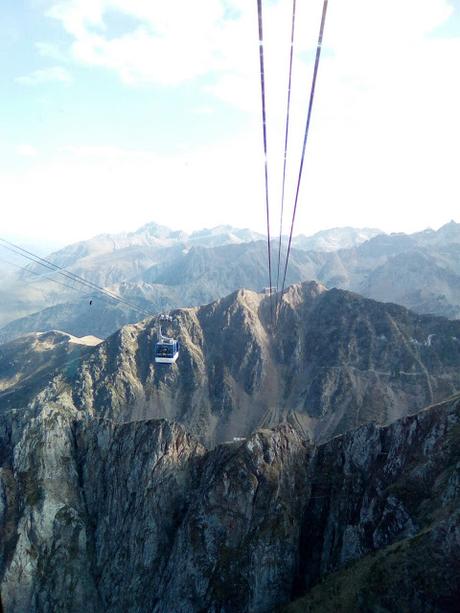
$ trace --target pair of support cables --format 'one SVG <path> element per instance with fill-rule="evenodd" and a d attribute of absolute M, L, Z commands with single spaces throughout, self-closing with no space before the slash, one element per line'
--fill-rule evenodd
<path fill-rule="evenodd" d="M 277 298 L 275 309 L 273 305 L 272 279 L 273 281 L 271 236 L 270 225 L 270 203 L 267 125 L 264 49 L 262 0 L 257 0 L 258 16 L 259 51 L 262 112 L 262 123 L 264 158 L 265 200 L 267 235 L 268 268 L 270 300 L 270 311 L 272 324 L 276 321 L 285 287 L 295 221 L 298 205 L 301 181 L 303 172 L 314 101 L 328 6 L 328 0 L 323 0 L 323 6 L 312 81 L 310 88 L 309 101 L 301 156 L 297 179 L 287 250 L 285 258 L 281 283 L 281 266 L 282 236 L 285 202 L 285 193 L 287 170 L 287 155 L 288 149 L 291 103 L 291 94 L 296 16 L 296 0 L 293 0 L 290 43 L 289 75 L 288 80 L 286 118 L 285 124 L 280 221 L 277 266 L 276 288 Z"/>
<path fill-rule="evenodd" d="M 72 290 L 79 291 L 78 288 L 89 290 L 95 292 L 111 301 L 130 308 L 145 317 L 152 316 L 151 312 L 125 299 L 115 292 L 107 289 L 60 266 L 48 259 L 39 256 L 30 251 L 25 249 L 20 246 L 0 237 L 0 246 L 17 255 L 19 255 L 30 262 L 38 265 L 59 276 L 60 281 L 53 276 L 49 277 L 50 281 Z M 27 267 L 18 266 L 28 273 L 37 276 L 42 276 Z M 62 282 L 64 278 L 67 282 Z"/>

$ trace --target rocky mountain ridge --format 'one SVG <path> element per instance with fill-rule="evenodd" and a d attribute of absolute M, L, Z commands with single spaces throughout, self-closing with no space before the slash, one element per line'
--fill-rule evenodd
<path fill-rule="evenodd" d="M 173 258 L 195 246 L 202 246 L 212 247 L 229 244 L 240 244 L 261 239 L 263 236 L 246 229 L 240 229 L 224 226 L 204 230 L 190 234 L 153 223 L 149 223 L 134 232 L 127 232 L 115 235 L 103 234 L 88 240 L 75 243 L 49 254 L 46 259 L 56 265 L 65 268 L 67 272 L 78 275 L 91 282 L 106 287 L 133 279 L 138 280 L 142 273 L 150 267 L 163 261 Z M 2 303 L 0 314 L 0 323 L 4 324 L 23 315 L 28 315 L 48 307 L 74 301 L 80 295 L 86 295 L 85 288 L 38 264 L 34 264 L 5 249 L 2 243 L 0 251 L 19 265 L 19 269 L 10 267 L 15 273 L 4 277 L 0 288 Z M 37 328 L 26 332 L 40 331 Z"/>
<path fill-rule="evenodd" d="M 190 233 L 179 231 L 151 222 L 132 232 L 113 235 L 108 234 L 98 235 L 91 239 L 70 245 L 49 255 L 49 259 L 60 266 L 69 267 L 73 270 L 72 266 L 79 265 L 87 259 L 111 256 L 118 257 L 118 253 L 137 247 L 141 247 L 158 251 L 162 249 L 178 247 L 181 251 L 197 247 L 209 248 L 248 243 L 264 240 L 264 235 L 246 228 L 236 228 L 229 225 L 222 225 L 211 228 L 206 228 Z M 318 232 L 312 236 L 298 235 L 293 238 L 293 246 L 306 250 L 321 251 L 329 251 L 356 246 L 383 232 L 376 229 L 346 227 L 348 228 L 334 228 Z M 35 267 L 36 272 L 43 272 L 39 267 Z M 283 242 L 287 242 L 287 237 L 283 237 Z M 96 264 L 92 264 L 91 268 L 96 268 Z M 107 277 L 105 283 L 111 282 Z"/>
<path fill-rule="evenodd" d="M 103 340 L 92 337 L 76 338 L 71 335 L 57 331 L 51 331 L 47 333 L 38 333 L 27 335 L 10 343 L 0 346 L 0 397 L 5 398 L 13 393 L 17 397 L 25 390 L 26 397 L 31 397 L 36 391 L 44 387 L 48 382 L 53 372 L 65 364 L 68 371 L 74 365 L 74 369 L 90 348 L 98 345 Z"/>
<path fill-rule="evenodd" d="M 81 360 L 48 372 L 47 393 L 54 403 L 71 402 L 75 409 L 120 422 L 152 418 L 165 418 L 182 423 L 206 445 L 212 445 L 236 436 L 244 436 L 262 426 L 274 426 L 285 419 L 317 440 L 323 440 L 369 421 L 385 424 L 460 391 L 460 323 L 430 316 L 421 316 L 395 305 L 381 304 L 341 290 L 327 290 L 316 282 L 291 286 L 283 298 L 275 331 L 270 320 L 270 300 L 267 295 L 241 290 L 209 305 L 172 312 L 175 320 L 168 333 L 178 338 L 181 344 L 180 360 L 172 367 L 154 364 L 153 352 L 156 336 L 155 319 L 127 326 L 93 349 L 86 348 Z M 38 388 L 20 388 L 0 394 L 0 412 L 23 407 L 33 400 Z"/>
<path fill-rule="evenodd" d="M 338 227 L 318 232 L 311 236 L 299 235 L 293 237 L 292 243 L 295 248 L 308 251 L 331 252 L 356 247 L 374 237 L 385 233 L 377 229 L 371 228 Z"/>

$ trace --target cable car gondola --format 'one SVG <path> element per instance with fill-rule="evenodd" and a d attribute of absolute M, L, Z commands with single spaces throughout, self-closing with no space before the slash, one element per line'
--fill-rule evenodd
<path fill-rule="evenodd" d="M 158 363 L 171 364 L 175 363 L 178 357 L 179 353 L 179 344 L 177 340 L 170 338 L 163 337 L 156 343 L 155 350 L 155 362 Z"/>
<path fill-rule="evenodd" d="M 166 316 L 160 316 L 158 340 L 155 346 L 155 363 L 172 364 L 176 362 L 179 355 L 179 343 L 176 339 L 163 336 L 161 326 L 161 321 L 166 320 L 171 320 L 171 318 Z"/>

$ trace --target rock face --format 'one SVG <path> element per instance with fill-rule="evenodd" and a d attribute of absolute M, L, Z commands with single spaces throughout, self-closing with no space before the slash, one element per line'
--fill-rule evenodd
<path fill-rule="evenodd" d="M 356 247 L 374 237 L 380 235 L 384 234 L 382 231 L 374 228 L 364 228 L 341 227 L 320 231 L 311 236 L 300 235 L 293 238 L 293 246 L 303 250 L 310 251 L 329 252 Z"/>
<path fill-rule="evenodd" d="M 164 613 L 173 609 L 179 611 L 270 611 L 275 604 L 287 601 L 295 572 L 303 503 L 308 487 L 307 472 L 309 459 L 313 451 L 290 426 L 282 426 L 274 431 L 259 431 L 242 443 L 219 447 L 209 454 L 203 466 L 198 493 L 190 507 L 178 532 L 165 577 L 164 590 L 158 600 L 155 610 Z"/>
<path fill-rule="evenodd" d="M 27 335 L 9 343 L 0 346 L 0 397 L 4 399 L 12 393 L 18 399 L 23 392 L 27 399 L 38 390 L 44 387 L 52 377 L 52 373 L 66 364 L 69 371 L 74 364 L 74 368 L 89 351 L 91 347 L 96 346 L 103 341 L 94 337 L 76 338 L 69 334 L 57 331 L 52 331 L 45 333 L 38 333 Z"/>
<path fill-rule="evenodd" d="M 300 549 L 300 560 L 295 589 L 298 593 L 309 591 L 308 595 L 285 609 L 289 612 L 376 611 L 437 611 L 445 613 L 457 611 L 460 600 L 460 425 L 459 421 L 460 403 L 458 398 L 444 404 L 428 409 L 385 428 L 370 425 L 333 440 L 319 448 L 315 457 L 309 502 L 306 507 Z"/>
<path fill-rule="evenodd" d="M 98 420 L 80 423 L 71 412 L 62 408 L 46 409 L 30 421 L 15 440 L 14 422 L 4 422 L 2 449 L 8 452 L 3 461 L 0 476 L 0 512 L 2 596 L 6 611 L 120 611 L 149 610 L 158 589 L 160 579 L 191 485 L 195 462 L 205 451 L 180 428 L 165 422 L 139 422 L 124 426 Z"/>
<path fill-rule="evenodd" d="M 457 610 L 460 580 L 460 394 L 460 322 L 416 314 L 395 305 L 382 304 L 312 283 L 292 286 L 282 300 L 276 330 L 271 326 L 269 297 L 243 290 L 207 306 L 177 311 L 172 329 L 182 341 L 181 357 L 173 367 L 153 364 L 154 322 L 149 320 L 123 328 L 106 341 L 76 339 L 59 332 L 32 336 L 2 347 L 0 406 L 0 579 L 2 603 L 8 613 L 58 611 L 188 613 L 207 611 L 264 613 L 288 605 L 295 611 L 370 610 L 444 613 Z M 408 416 L 439 399 L 457 393 L 451 400 Z"/>
<path fill-rule="evenodd" d="M 369 611 L 454 612 L 458 604 L 460 579 L 460 472 L 459 468 L 460 396 L 385 427 L 366 425 L 315 448 L 288 424 L 257 432 L 246 439 L 206 450 L 179 425 L 152 420 L 118 424 L 75 411 L 69 397 L 59 405 L 42 396 L 26 412 L 12 411 L 0 417 L 0 570 L 2 601 L 8 613 L 55 611 L 190 613 L 208 611 L 263 613 L 284 605 L 308 590 L 305 600 L 296 602 L 293 610 L 332 610 Z M 347 608 L 338 607 L 342 593 Z"/>
<path fill-rule="evenodd" d="M 322 441 L 369 421 L 385 424 L 460 391 L 460 323 L 430 316 L 421 316 L 395 305 L 381 304 L 341 290 L 327 290 L 318 284 L 308 283 L 291 287 L 282 300 L 276 329 L 271 327 L 269 298 L 263 294 L 242 290 L 204 307 L 175 311 L 175 324 L 170 332 L 180 340 L 182 349 L 178 362 L 173 367 L 154 364 L 153 352 L 156 337 L 155 322 L 150 320 L 126 327 L 84 355 L 79 363 L 66 364 L 54 374 L 54 382 L 48 386 L 48 380 L 32 380 L 28 396 L 26 386 L 17 393 L 0 394 L 0 411 L 24 407 L 41 388 L 56 404 L 69 395 L 74 409 L 119 422 L 153 418 L 165 418 L 182 423 L 205 444 L 210 446 L 237 436 L 245 436 L 259 427 L 273 426 L 286 419 L 302 432 L 307 432 L 316 440 Z"/>

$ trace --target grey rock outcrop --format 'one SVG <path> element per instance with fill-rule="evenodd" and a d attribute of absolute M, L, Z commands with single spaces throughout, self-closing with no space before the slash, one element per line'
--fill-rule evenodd
<path fill-rule="evenodd" d="M 99 418 L 83 417 L 64 405 L 44 408 L 26 423 L 13 412 L 0 418 L 1 459 L 0 482 L 0 572 L 3 603 L 9 613 L 53 611 L 144 611 L 190 613 L 208 611 L 263 613 L 289 603 L 296 595 L 308 591 L 306 598 L 293 604 L 294 610 L 320 610 L 318 603 L 347 602 L 346 611 L 380 610 L 442 613 L 455 610 L 459 595 L 460 575 L 459 457 L 460 399 L 456 398 L 385 427 L 367 425 L 315 448 L 288 424 L 255 433 L 245 440 L 224 444 L 208 452 L 178 425 L 149 420 L 118 425 Z M 429 555 L 429 574 L 418 556 Z M 341 594 L 327 592 L 327 585 L 342 590 Z M 387 585 L 398 586 L 398 593 L 388 592 Z"/>
<path fill-rule="evenodd" d="M 460 601 L 460 464 L 459 446 L 460 424 L 460 402 L 458 398 L 428 409 L 384 428 L 369 425 L 327 443 L 318 449 L 311 485 L 311 496 L 306 508 L 300 550 L 300 561 L 295 589 L 297 593 L 309 593 L 284 609 L 286 613 L 342 611 L 346 613 L 357 611 L 386 611 L 455 613 Z"/>
<path fill-rule="evenodd" d="M 7 612 L 36 611 L 126 611 L 149 610 L 159 587 L 160 579 L 191 485 L 191 477 L 195 469 L 194 462 L 205 450 L 178 426 L 154 421 L 118 425 L 102 420 L 79 422 L 72 413 L 61 406 L 42 410 L 9 445 L 2 439 L 3 450 L 10 449 L 0 471 L 0 531 L 3 547 L 1 552 L 2 596 Z"/>

